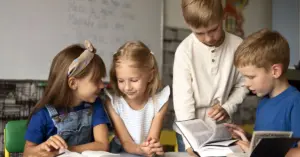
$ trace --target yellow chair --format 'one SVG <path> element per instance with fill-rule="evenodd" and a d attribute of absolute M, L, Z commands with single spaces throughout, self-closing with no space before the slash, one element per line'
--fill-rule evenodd
<path fill-rule="evenodd" d="M 254 124 L 245 124 L 241 126 L 243 129 L 244 130 L 249 134 L 252 135 L 254 128 Z"/>
<path fill-rule="evenodd" d="M 162 130 L 160 137 L 160 143 L 164 146 L 173 146 L 174 148 L 174 152 L 178 152 L 178 147 L 176 135 L 176 132 L 172 130 Z"/>
<path fill-rule="evenodd" d="M 115 133 L 109 133 L 109 142 L 111 142 L 115 135 L 113 134 Z"/>
<path fill-rule="evenodd" d="M 5 146 L 6 145 L 4 145 L 5 157 L 9 157 L 10 155 Z M 4 142 L 5 144 L 5 128 L 4 130 Z"/>

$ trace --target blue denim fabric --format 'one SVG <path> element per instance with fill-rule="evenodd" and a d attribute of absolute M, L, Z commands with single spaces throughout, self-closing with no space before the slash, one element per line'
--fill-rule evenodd
<path fill-rule="evenodd" d="M 58 114 L 57 110 L 56 109 L 52 107 L 47 105 L 46 107 L 54 124 L 57 129 L 57 134 L 61 136 L 66 142 L 69 146 L 71 146 L 89 143 L 93 139 L 92 136 L 92 112 L 91 105 L 87 104 L 86 104 L 84 109 L 73 112 L 72 111 L 67 114 Z"/>
<path fill-rule="evenodd" d="M 182 135 L 181 135 L 177 133 L 176 134 L 177 141 L 178 147 L 178 151 L 181 152 L 185 152 L 185 145 L 183 141 Z"/>
<path fill-rule="evenodd" d="M 120 153 L 124 153 L 125 151 L 123 147 L 121 147 L 123 146 L 119 144 L 115 141 L 116 139 L 115 138 L 111 140 L 113 141 L 110 142 L 110 152 L 113 153 L 119 154 Z"/>

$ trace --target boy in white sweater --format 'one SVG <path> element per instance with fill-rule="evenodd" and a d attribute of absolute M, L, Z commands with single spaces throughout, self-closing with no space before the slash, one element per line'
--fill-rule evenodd
<path fill-rule="evenodd" d="M 232 34 L 228 33 L 223 30 L 223 8 L 220 0 L 182 0 L 182 10 L 185 21 L 193 33 L 190 34 L 179 46 L 176 51 L 175 56 L 173 74 L 173 92 L 174 108 L 177 121 L 193 119 L 201 119 L 210 125 L 213 125 L 217 122 L 229 120 L 238 107 L 238 104 L 241 104 L 248 91 L 243 85 L 243 81 L 242 76 L 233 65 L 234 52 L 238 46 L 242 41 L 242 39 Z M 180 132 L 174 124 L 174 130 L 178 133 L 177 138 L 179 146 L 179 151 L 183 151 L 187 150 L 193 156 L 192 150 L 186 141 L 182 139 Z"/>

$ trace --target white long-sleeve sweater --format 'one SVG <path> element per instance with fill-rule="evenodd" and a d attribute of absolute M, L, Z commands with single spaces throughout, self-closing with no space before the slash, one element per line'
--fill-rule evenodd
<path fill-rule="evenodd" d="M 242 76 L 233 65 L 234 54 L 237 47 L 242 41 L 242 39 L 232 34 L 226 32 L 224 42 L 218 47 L 209 47 L 200 42 L 192 32 L 178 47 L 175 54 L 173 73 L 173 98 L 175 114 L 178 121 L 199 118 L 210 124 L 215 123 L 207 115 L 207 111 L 213 104 L 213 100 L 218 100 L 223 108 L 227 111 L 230 116 L 236 111 L 239 104 L 241 104 L 248 91 L 243 85 L 243 80 Z M 175 131 L 178 131 L 177 127 L 174 127 Z"/>

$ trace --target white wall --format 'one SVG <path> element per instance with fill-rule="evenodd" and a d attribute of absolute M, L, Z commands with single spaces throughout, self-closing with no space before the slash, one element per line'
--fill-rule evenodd
<path fill-rule="evenodd" d="M 272 10 L 273 14 L 272 12 L 273 17 L 272 22 L 273 29 L 278 31 L 288 40 L 290 47 L 290 67 L 292 67 L 298 62 L 300 58 L 299 47 L 299 17 L 300 19 L 299 12 L 299 4 L 298 0 L 284 0 L 286 1 L 278 0 L 273 0 Z"/>
<path fill-rule="evenodd" d="M 245 20 L 244 27 L 245 35 L 249 35 L 249 34 L 258 30 L 262 28 L 271 28 L 272 22 L 272 0 L 249 0 L 249 2 L 247 6 L 244 11 L 244 16 Z M 165 26 L 173 27 L 178 28 L 187 28 L 182 17 L 180 3 L 181 5 L 181 0 L 165 0 Z"/>
<path fill-rule="evenodd" d="M 164 22 L 165 26 L 167 26 L 177 28 L 187 28 L 187 27 L 184 21 L 181 11 L 181 0 L 165 0 L 164 9 L 165 7 L 165 15 Z"/>
<path fill-rule="evenodd" d="M 245 17 L 244 28 L 245 34 L 246 36 L 263 28 L 267 28 L 271 29 L 272 27 L 272 0 L 247 0 L 249 1 L 248 4 L 244 10 L 244 19 Z"/>

